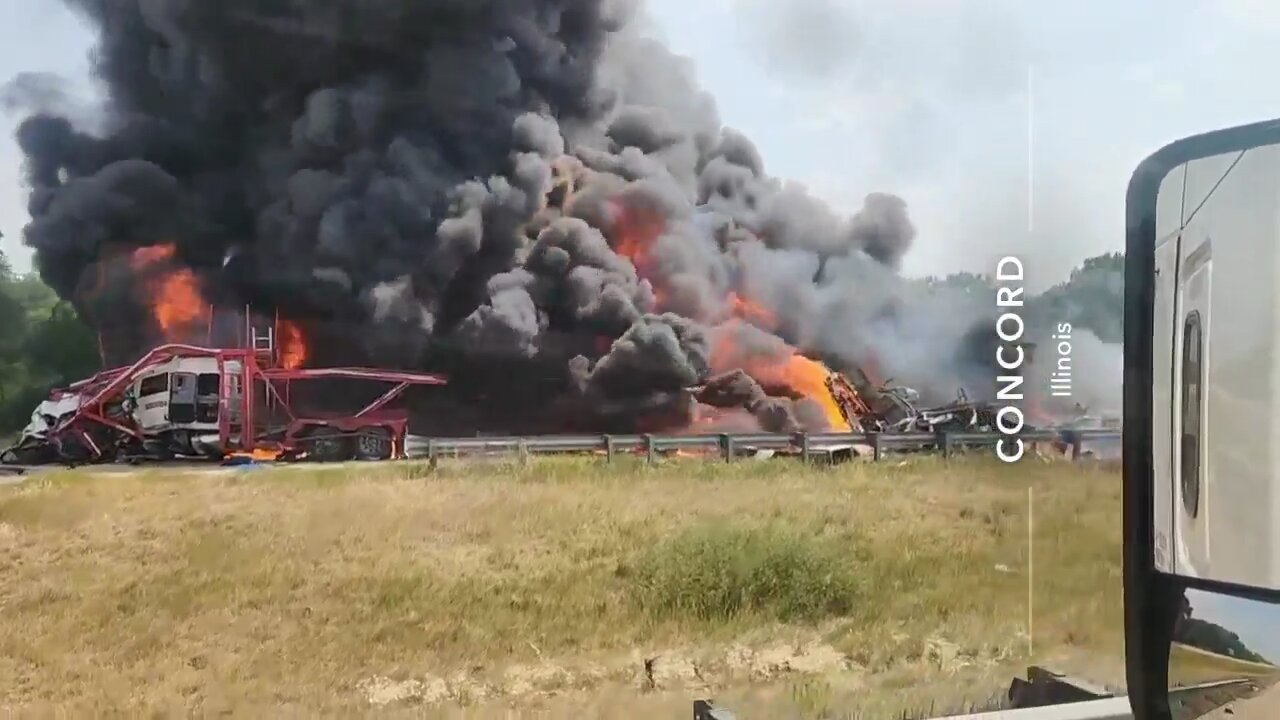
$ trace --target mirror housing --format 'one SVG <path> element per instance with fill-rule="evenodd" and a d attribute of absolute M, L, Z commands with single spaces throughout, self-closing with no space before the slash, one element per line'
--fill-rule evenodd
<path fill-rule="evenodd" d="M 1280 459 L 1280 425 L 1280 366 L 1280 304 L 1274 297 L 1280 281 L 1280 119 L 1188 137 L 1164 147 L 1138 165 L 1128 189 L 1126 213 L 1124 419 L 1124 570 L 1127 679 L 1136 718 L 1168 718 L 1169 646 L 1187 587 L 1280 603 Z M 1257 552 L 1259 542 L 1270 543 L 1265 552 Z M 1232 340 L 1245 346 L 1229 350 Z"/>

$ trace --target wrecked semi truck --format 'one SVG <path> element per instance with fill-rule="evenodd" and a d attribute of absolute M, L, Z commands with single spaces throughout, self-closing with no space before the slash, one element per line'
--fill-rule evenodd
<path fill-rule="evenodd" d="M 305 459 L 323 461 L 391 459 L 404 456 L 409 412 L 390 406 L 413 386 L 445 385 L 445 378 L 435 374 L 354 368 L 292 368 L 282 366 L 274 341 L 275 329 L 253 330 L 251 349 L 219 349 L 172 343 L 155 348 L 129 367 L 110 370 L 56 391 L 37 407 L 16 445 L 0 454 L 0 464 L 82 464 L 140 460 L 211 459 L 244 456 L 260 459 Z M 357 410 L 305 408 L 306 386 L 337 382 L 348 396 L 363 399 Z"/>
<path fill-rule="evenodd" d="M 963 389 L 958 390 L 955 401 L 937 406 L 922 406 L 919 393 L 912 388 L 893 384 L 892 379 L 876 384 L 862 371 L 854 369 L 847 374 L 833 372 L 827 382 L 833 396 L 840 405 L 849 425 L 856 432 L 896 433 L 952 431 L 991 432 L 996 429 L 996 408 L 989 403 L 971 400 Z"/>

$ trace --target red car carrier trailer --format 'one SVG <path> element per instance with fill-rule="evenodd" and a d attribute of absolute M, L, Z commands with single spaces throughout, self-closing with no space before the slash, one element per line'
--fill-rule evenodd
<path fill-rule="evenodd" d="M 360 368 L 312 368 L 282 367 L 274 341 L 279 320 L 270 329 L 248 328 L 250 349 L 224 349 L 185 344 L 166 344 L 155 348 L 130 366 L 106 371 L 55 392 L 37 408 L 17 444 L 0 455 L 1 463 L 33 465 L 54 463 L 79 464 L 145 460 L 251 458 L 312 461 L 381 460 L 403 457 L 409 412 L 391 407 L 411 386 L 444 385 L 447 380 L 436 374 Z M 356 410 L 335 412 L 299 409 L 298 395 L 308 395 L 304 386 L 341 380 L 342 394 L 368 396 Z"/>

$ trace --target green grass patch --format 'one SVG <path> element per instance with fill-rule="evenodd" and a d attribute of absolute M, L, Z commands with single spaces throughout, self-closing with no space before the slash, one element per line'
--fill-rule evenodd
<path fill-rule="evenodd" d="M 849 614 L 863 595 L 863 584 L 850 560 L 849 544 L 773 526 L 745 527 L 719 523 L 690 529 L 646 552 L 635 565 L 629 588 L 635 601 L 656 619 L 727 621 L 746 615 L 783 621 L 811 621 Z"/>

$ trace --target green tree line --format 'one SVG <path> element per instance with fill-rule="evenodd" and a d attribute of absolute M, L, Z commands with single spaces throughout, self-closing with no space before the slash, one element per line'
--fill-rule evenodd
<path fill-rule="evenodd" d="M 1237 634 L 1215 623 L 1193 617 L 1194 610 L 1184 593 L 1173 635 L 1174 641 L 1210 652 L 1250 662 L 1272 664 L 1269 660 L 1247 647 Z"/>
<path fill-rule="evenodd" d="M 32 411 L 48 394 L 51 389 L 91 375 L 99 369 L 100 361 L 95 334 L 82 323 L 71 306 L 62 300 L 33 273 L 16 274 L 4 255 L 0 252 L 0 438 L 8 435 L 26 425 Z"/>
<path fill-rule="evenodd" d="M 1104 343 L 1122 343 L 1123 337 L 1124 255 L 1118 252 L 1089 258 L 1072 271 L 1068 279 L 1038 295 L 1028 298 L 1024 316 L 1029 326 L 1050 328 L 1061 322 L 1069 322 L 1075 330 L 1090 330 Z M 941 277 L 924 277 L 918 282 L 926 292 L 960 292 L 989 303 L 996 286 L 991 276 L 964 272 Z"/>

